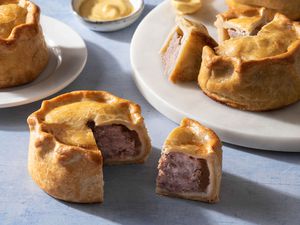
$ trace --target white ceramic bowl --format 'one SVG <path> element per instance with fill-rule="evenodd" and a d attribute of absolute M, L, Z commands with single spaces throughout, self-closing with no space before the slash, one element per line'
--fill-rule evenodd
<path fill-rule="evenodd" d="M 144 1 L 142 0 L 130 0 L 131 4 L 132 4 L 134 9 L 132 13 L 129 15 L 125 17 L 118 19 L 106 21 L 96 21 L 90 20 L 84 17 L 83 17 L 79 14 L 79 10 L 80 6 L 84 0 L 72 0 L 71 3 L 72 8 L 74 13 L 81 22 L 85 25 L 92 30 L 104 32 L 109 32 L 119 30 L 129 26 L 137 20 L 141 14 L 144 8 Z"/>

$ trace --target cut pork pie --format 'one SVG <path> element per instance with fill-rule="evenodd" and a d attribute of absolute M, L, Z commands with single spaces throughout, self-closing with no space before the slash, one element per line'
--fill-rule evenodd
<path fill-rule="evenodd" d="M 119 98 L 107 92 L 101 91 L 78 91 L 65 94 L 50 100 L 44 101 L 40 109 L 29 116 L 28 121 L 30 132 L 29 159 L 28 164 L 29 172 L 35 182 L 46 192 L 53 197 L 67 201 L 84 203 L 99 202 L 103 202 L 103 177 L 102 170 L 103 164 L 118 164 L 143 163 L 150 153 L 151 146 L 140 108 L 137 104 L 127 100 Z"/>
<path fill-rule="evenodd" d="M 194 200 L 213 203 L 218 201 L 219 199 L 220 186 L 222 174 L 222 146 L 220 141 L 216 134 L 211 130 L 203 126 L 196 121 L 185 118 L 182 121 L 179 127 L 175 128 L 169 135 L 163 146 L 161 157 L 159 161 L 156 191 L 159 194 Z"/>
<path fill-rule="evenodd" d="M 164 73 L 168 76 L 170 81 L 174 83 L 181 82 L 196 81 L 198 76 L 199 71 L 202 59 L 202 50 L 205 45 L 209 46 L 212 48 L 218 46 L 214 39 L 210 37 L 207 30 L 204 25 L 200 24 L 196 24 L 182 17 L 177 17 L 176 21 L 177 24 L 168 37 L 162 48 L 160 52 L 164 68 Z"/>
<path fill-rule="evenodd" d="M 281 108 L 300 101 L 300 24 L 289 19 L 281 14 L 276 14 L 273 20 L 265 25 L 254 35 L 239 35 L 228 39 L 223 42 L 217 47 L 213 49 L 206 46 L 203 50 L 203 59 L 198 79 L 199 85 L 204 93 L 216 101 L 221 102 L 235 108 L 251 111 L 267 111 Z"/>

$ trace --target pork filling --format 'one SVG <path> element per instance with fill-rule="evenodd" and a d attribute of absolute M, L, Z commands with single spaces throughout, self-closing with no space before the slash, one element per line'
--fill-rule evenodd
<path fill-rule="evenodd" d="M 141 152 L 141 142 L 136 131 L 128 129 L 126 126 L 118 124 L 107 125 L 101 126 L 95 126 L 95 122 L 88 122 L 87 126 L 92 130 L 97 146 L 101 151 L 104 161 L 112 159 L 115 160 L 120 160 L 127 159 L 131 157 L 137 157 Z"/>
<path fill-rule="evenodd" d="M 162 60 L 165 67 L 165 70 L 167 74 L 171 73 L 171 72 L 176 64 L 176 60 L 180 51 L 182 38 L 183 38 L 182 34 L 175 32 L 170 41 L 168 47 L 166 51 L 162 56 Z"/>
<path fill-rule="evenodd" d="M 195 158 L 186 154 L 178 152 L 172 152 L 167 154 L 163 154 L 160 160 L 158 168 L 159 172 L 157 179 L 157 186 L 162 189 L 166 190 L 173 193 L 188 192 L 205 192 L 209 184 L 209 171 L 206 160 L 202 159 Z"/>
<path fill-rule="evenodd" d="M 265 24 L 263 23 L 258 25 L 250 32 L 250 33 L 244 30 L 242 30 L 234 28 L 228 28 L 227 30 L 228 34 L 230 37 L 231 38 L 241 37 L 250 36 L 254 36 L 258 34 L 258 33 L 262 28 Z"/>

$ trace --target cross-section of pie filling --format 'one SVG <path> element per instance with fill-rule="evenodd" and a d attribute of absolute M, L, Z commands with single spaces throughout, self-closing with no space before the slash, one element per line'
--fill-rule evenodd
<path fill-rule="evenodd" d="M 180 127 L 174 129 L 170 134 L 165 142 L 160 160 L 159 159 L 157 182 L 157 187 L 156 191 L 160 194 L 174 196 L 189 199 L 210 202 L 215 202 L 219 200 L 219 192 L 221 179 L 222 161 L 222 155 L 221 144 L 214 132 L 204 127 L 194 120 L 188 119 L 184 119 L 181 123 Z"/>
<path fill-rule="evenodd" d="M 113 104 L 101 103 L 94 101 L 87 100 L 68 104 L 56 108 L 52 110 L 46 115 L 45 120 L 46 129 L 49 133 L 53 134 L 56 139 L 62 143 L 68 145 L 94 149 L 98 148 L 101 152 L 105 163 L 116 163 L 124 161 L 134 161 L 140 157 L 143 152 L 141 140 L 139 135 L 136 130 L 128 128 L 125 124 L 130 123 L 129 119 L 131 115 L 127 108 L 123 107 L 123 103 L 119 104 L 117 103 Z M 131 124 L 127 124 L 131 128 Z"/>
<path fill-rule="evenodd" d="M 31 134 L 29 152 L 29 172 L 37 184 L 49 194 L 57 198 L 74 202 L 99 202 L 103 201 L 103 181 L 102 168 L 103 164 L 116 164 L 143 163 L 150 153 L 151 147 L 150 141 L 139 106 L 134 103 L 127 100 L 116 97 L 106 92 L 98 91 L 79 91 L 69 93 L 43 102 L 41 109 L 32 114 L 28 119 Z"/>
<path fill-rule="evenodd" d="M 206 160 L 193 157 L 188 155 L 181 152 L 170 152 L 162 155 L 158 169 L 160 170 L 160 172 L 157 181 L 159 187 L 173 193 L 196 192 L 205 192 L 209 184 L 209 171 Z"/>
<path fill-rule="evenodd" d="M 128 129 L 126 126 L 119 124 L 115 124 L 99 126 L 95 126 L 95 121 L 90 121 L 86 124 L 92 131 L 97 145 L 103 155 L 104 161 L 109 160 L 122 160 L 139 156 L 141 153 L 141 142 L 138 135 L 136 131 Z"/>

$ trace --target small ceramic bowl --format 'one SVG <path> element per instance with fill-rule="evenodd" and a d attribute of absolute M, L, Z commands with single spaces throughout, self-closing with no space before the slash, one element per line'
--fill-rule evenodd
<path fill-rule="evenodd" d="M 74 13 L 81 22 L 85 25 L 92 30 L 104 32 L 109 32 L 119 30 L 129 26 L 137 20 L 141 14 L 144 8 L 144 1 L 142 0 L 130 0 L 131 4 L 132 4 L 134 9 L 132 13 L 129 15 L 125 17 L 118 19 L 106 21 L 93 21 L 81 16 L 79 12 L 79 9 L 81 5 L 85 0 L 72 0 L 71 2 L 72 8 Z"/>

